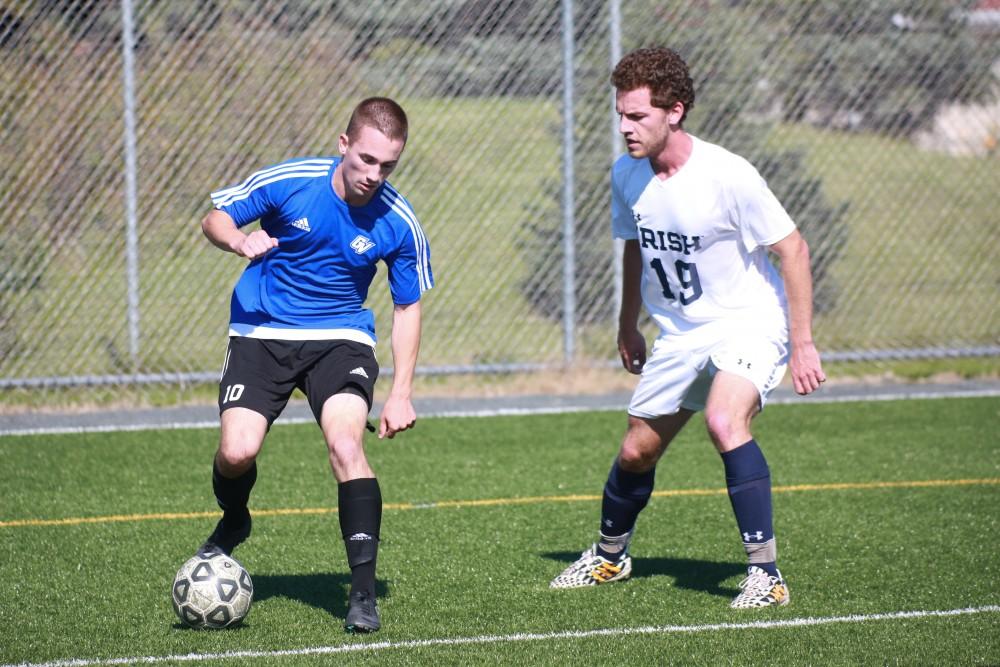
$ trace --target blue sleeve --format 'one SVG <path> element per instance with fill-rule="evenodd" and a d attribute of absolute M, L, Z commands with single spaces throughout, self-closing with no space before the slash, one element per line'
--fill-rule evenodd
<path fill-rule="evenodd" d="M 407 305 L 419 301 L 423 292 L 433 287 L 434 281 L 430 263 L 430 252 L 428 243 L 420 227 L 414 219 L 413 224 L 401 227 L 402 235 L 396 251 L 386 259 L 390 292 L 395 305 Z"/>
<path fill-rule="evenodd" d="M 626 196 L 623 190 L 627 181 L 627 173 L 628 163 L 619 158 L 611 171 L 611 229 L 613 238 L 628 240 L 638 239 L 638 232 L 631 208 L 626 201 Z"/>
<path fill-rule="evenodd" d="M 238 228 L 263 217 L 270 211 L 276 209 L 287 196 L 289 187 L 295 182 L 291 177 L 298 175 L 298 166 L 301 160 L 292 160 L 257 171 L 241 183 L 213 192 L 211 196 L 214 207 L 225 212 L 232 217 Z"/>

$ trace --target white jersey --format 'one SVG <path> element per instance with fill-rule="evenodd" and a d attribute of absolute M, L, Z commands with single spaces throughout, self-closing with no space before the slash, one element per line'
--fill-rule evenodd
<path fill-rule="evenodd" d="M 796 226 L 751 163 L 719 146 L 691 137 L 693 144 L 691 156 L 674 175 L 663 181 L 654 174 L 648 159 L 636 159 L 626 155 L 616 161 L 612 170 L 612 231 L 616 238 L 639 241 L 643 265 L 641 288 L 643 302 L 664 335 L 681 334 L 702 330 L 706 326 L 762 332 L 783 338 L 787 336 L 787 307 L 783 282 L 768 257 L 767 247 L 792 234 Z"/>

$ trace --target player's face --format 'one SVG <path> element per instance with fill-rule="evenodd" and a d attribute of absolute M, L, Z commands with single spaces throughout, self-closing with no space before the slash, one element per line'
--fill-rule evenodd
<path fill-rule="evenodd" d="M 404 147 L 404 142 L 400 139 L 391 139 L 378 130 L 369 126 L 362 126 L 353 140 L 344 134 L 339 137 L 339 149 L 343 158 L 334 175 L 334 187 L 337 193 L 351 205 L 360 206 L 368 203 L 376 191 L 385 181 L 395 168 Z"/>
<path fill-rule="evenodd" d="M 625 141 L 628 154 L 634 158 L 643 158 L 654 157 L 664 152 L 669 136 L 671 125 L 680 122 L 676 107 L 669 111 L 652 105 L 650 90 L 644 87 L 632 91 L 616 91 L 616 110 L 620 117 L 619 130 Z"/>

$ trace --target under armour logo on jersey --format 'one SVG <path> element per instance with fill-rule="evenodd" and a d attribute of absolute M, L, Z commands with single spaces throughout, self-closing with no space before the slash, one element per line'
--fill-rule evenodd
<path fill-rule="evenodd" d="M 749 542 L 753 540 L 763 540 L 763 535 L 762 531 L 757 531 L 754 533 L 743 532 L 743 542 Z"/>
<path fill-rule="evenodd" d="M 292 222 L 290 226 L 301 229 L 305 231 L 310 231 L 310 226 L 307 218 L 303 217 Z"/>
<path fill-rule="evenodd" d="M 351 370 L 349 374 L 362 376 L 367 379 L 370 377 L 362 367 L 358 367 L 352 370 Z"/>
<path fill-rule="evenodd" d="M 359 255 L 364 253 L 375 246 L 375 243 L 363 235 L 359 235 L 350 243 L 350 247 Z"/>

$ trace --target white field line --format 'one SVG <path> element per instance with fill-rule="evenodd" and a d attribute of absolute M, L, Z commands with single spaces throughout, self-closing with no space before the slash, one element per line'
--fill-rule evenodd
<path fill-rule="evenodd" d="M 162 423 L 142 423 L 117 425 L 113 424 L 91 426 L 11 429 L 7 430 L 0 429 L 0 436 L 60 435 L 67 434 L 100 433 L 159 430 L 219 428 L 219 421 L 201 421 Z M 301 420 L 282 420 L 282 423 L 297 423 Z"/>
<path fill-rule="evenodd" d="M 868 395 L 862 392 L 837 396 L 812 395 L 807 398 L 792 396 L 784 398 L 771 398 L 769 405 L 804 403 L 834 403 L 862 401 L 866 402 L 917 399 L 972 398 L 1000 395 L 1000 390 L 987 388 L 983 389 L 931 391 L 924 393 L 902 391 L 890 393 Z M 0 436 L 48 435 L 165 430 L 218 428 L 218 419 L 159 423 L 109 424 L 86 426 L 47 427 L 12 429 L 0 428 Z M 425 418 L 484 417 L 557 414 L 586 412 L 617 411 L 626 412 L 627 400 L 620 405 L 572 405 L 533 407 L 519 407 L 473 410 L 443 410 L 423 412 L 418 416 Z M 281 417 L 275 425 L 311 423 L 315 421 L 310 417 Z"/>
<path fill-rule="evenodd" d="M 0 667 L 87 667 L 101 665 L 119 665 L 152 664 L 164 662 L 198 662 L 229 659 L 266 658 L 342 654 L 457 645 L 490 644 L 639 635 L 661 635 L 755 629 L 775 629 L 836 624 L 954 616 L 1000 612 L 1000 605 L 981 606 L 947 610 L 923 610 L 779 620 L 713 624 L 652 626 L 538 633 L 523 633 L 401 641 L 365 642 L 284 650 L 262 651 L 237 651 L 217 653 L 195 653 L 160 656 L 138 656 L 104 659 L 66 659 L 40 663 L 5 664 Z"/>

